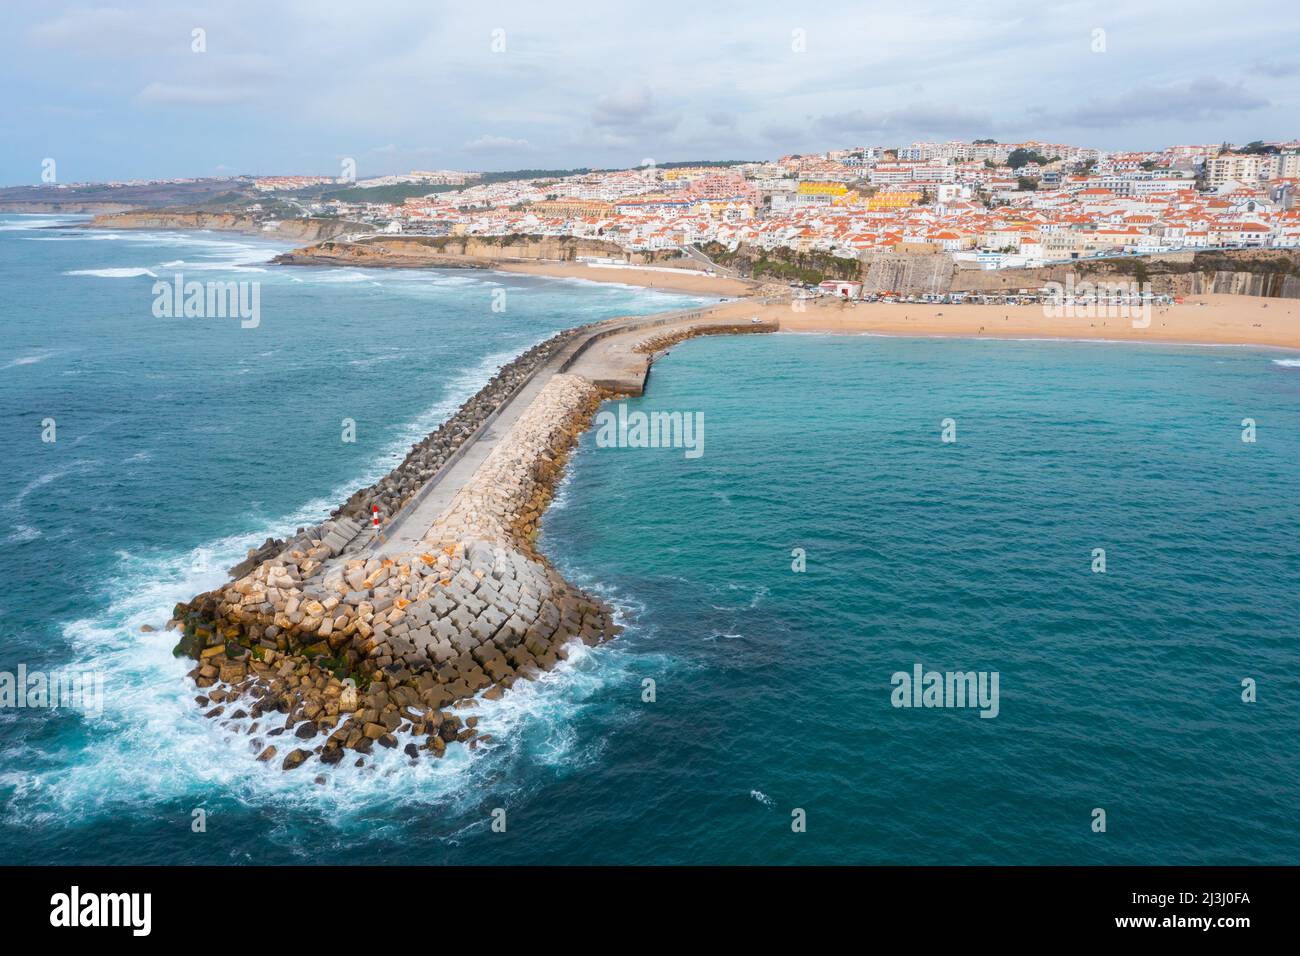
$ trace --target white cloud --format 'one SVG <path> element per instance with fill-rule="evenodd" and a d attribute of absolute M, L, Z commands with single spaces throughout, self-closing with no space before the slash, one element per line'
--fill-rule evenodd
<path fill-rule="evenodd" d="M 1087 0 L 1034 6 L 1019 0 L 984 0 L 977 8 L 927 0 L 867 11 L 851 0 L 825 0 L 811 19 L 779 0 L 752 0 L 742 15 L 691 0 L 613 5 L 597 0 L 571 0 L 557 7 L 516 0 L 487 5 L 428 4 L 427 0 L 389 0 L 363 10 L 342 3 L 229 0 L 200 8 L 158 0 L 44 0 L 40 5 L 11 5 L 0 44 L 7 82 L 6 143 L 49 151 L 50 117 L 66 115 L 67 138 L 153 143 L 137 157 L 109 150 L 94 160 L 125 176 L 150 170 L 182 175 L 205 153 L 251 169 L 317 168 L 336 155 L 369 156 L 376 173 L 418 161 L 410 142 L 436 143 L 438 164 L 504 164 L 525 148 L 532 163 L 556 167 L 633 165 L 641 159 L 755 158 L 874 141 L 887 145 L 932 136 L 1047 136 L 1105 148 L 1158 146 L 1165 142 L 1269 139 L 1296 135 L 1300 102 L 1293 42 L 1300 20 L 1293 0 L 1257 0 L 1226 17 L 1215 0 Z M 166 108 L 178 136 L 158 139 L 154 111 Z M 190 53 L 190 29 L 206 29 L 208 54 Z M 808 27 L 807 53 L 790 50 L 791 28 Z M 1108 53 L 1091 53 L 1091 30 L 1106 28 Z M 507 29 L 506 52 L 491 52 L 491 30 Z M 25 176 L 20 163 L 5 156 L 0 169 Z M 370 144 L 400 144 L 384 153 Z M 1216 78 L 1199 78 L 1210 63 Z M 220 124 L 205 114 L 220 108 Z"/>
<path fill-rule="evenodd" d="M 660 110 L 651 91 L 646 87 L 621 90 L 603 95 L 598 98 L 592 112 L 592 121 L 595 126 L 609 128 L 620 134 L 662 133 L 677 127 L 681 117 L 668 114 Z"/>
<path fill-rule="evenodd" d="M 877 136 L 893 140 L 900 136 L 923 135 L 977 138 L 994 130 L 994 121 L 987 112 L 947 106 L 919 105 L 876 113 L 860 110 L 821 116 L 816 121 L 817 128 L 827 134 L 843 137 Z"/>
<path fill-rule="evenodd" d="M 463 147 L 467 151 L 479 153 L 498 152 L 527 151 L 532 148 L 528 141 L 529 140 L 490 135 L 482 135 L 465 143 Z"/>
<path fill-rule="evenodd" d="M 1051 117 L 1061 125 L 1097 129 L 1111 129 L 1152 122 L 1208 121 L 1238 113 L 1260 110 L 1270 105 L 1268 100 L 1248 90 L 1240 83 L 1230 83 L 1216 77 L 1201 77 L 1193 80 L 1161 86 L 1139 86 L 1121 95 L 1087 102 L 1059 112 L 1043 111 L 1042 115 Z"/>

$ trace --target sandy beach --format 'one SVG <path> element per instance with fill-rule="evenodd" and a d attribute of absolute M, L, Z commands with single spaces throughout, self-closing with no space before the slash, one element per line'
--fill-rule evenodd
<path fill-rule="evenodd" d="M 725 310 L 729 317 L 777 319 L 783 332 L 870 333 L 916 336 L 948 336 L 1002 338 L 1084 339 L 1197 344 L 1252 345 L 1300 349 L 1300 300 L 1231 295 L 1205 295 L 1188 298 L 1184 303 L 1151 309 L 1148 327 L 1135 327 L 1130 316 L 1049 315 L 1041 305 L 1017 306 L 847 303 L 827 298 L 805 300 L 801 312 L 789 301 L 768 304 L 741 300 Z M 619 283 L 675 291 L 733 297 L 753 295 L 755 286 L 744 281 L 685 272 L 679 275 L 650 269 L 593 267 L 585 264 L 543 261 L 534 263 L 500 263 L 493 267 L 501 271 Z"/>
<path fill-rule="evenodd" d="M 863 303 L 852 304 L 823 299 L 808 302 L 804 311 L 796 311 L 790 303 L 764 305 L 737 303 L 737 310 L 779 320 L 782 331 L 1008 338 L 1056 338 L 1199 344 L 1252 345 L 1300 349 L 1300 300 L 1226 295 L 1190 297 L 1184 304 L 1152 309 L 1149 328 L 1134 328 L 1130 318 L 1065 316 L 1049 318 L 1042 306 L 946 305 Z"/>
<path fill-rule="evenodd" d="M 280 257 L 300 264 L 414 268 L 478 268 L 504 272 L 630 285 L 667 291 L 742 299 L 725 309 L 729 318 L 761 317 L 778 321 L 783 331 L 1004 338 L 1085 339 L 1145 342 L 1268 346 L 1300 350 L 1300 299 L 1217 294 L 1188 297 L 1184 303 L 1151 309 L 1149 326 L 1136 328 L 1129 316 L 1066 315 L 1049 315 L 1043 306 L 955 305 L 847 302 L 826 298 L 806 299 L 798 311 L 790 300 L 768 303 L 752 300 L 761 286 L 757 282 L 660 267 L 613 267 L 553 259 L 525 260 L 482 256 L 428 254 L 392 249 L 371 250 L 351 243 L 322 252 L 327 242 Z M 135 225 L 122 226 L 119 220 L 111 221 L 114 228 L 194 228 L 193 223 L 167 221 L 167 214 L 157 213 Z M 204 222 L 205 228 L 238 230 L 236 223 Z M 90 227 L 111 224 L 95 222 Z"/>
<path fill-rule="evenodd" d="M 754 286 L 746 281 L 702 274 L 686 270 L 650 269 L 631 267 L 603 267 L 579 263 L 540 260 L 533 262 L 496 262 L 491 267 L 498 271 L 564 278 L 575 278 L 598 282 L 610 282 L 663 290 L 703 295 L 715 294 L 721 297 L 747 296 L 753 293 Z"/>

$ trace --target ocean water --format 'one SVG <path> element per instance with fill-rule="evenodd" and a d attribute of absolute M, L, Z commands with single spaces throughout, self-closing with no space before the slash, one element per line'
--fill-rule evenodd
<path fill-rule="evenodd" d="M 628 409 L 703 413 L 704 455 L 689 460 L 681 450 L 597 447 L 589 435 L 546 527 L 546 547 L 572 575 L 624 602 L 636 623 L 616 651 L 631 671 L 608 718 L 599 774 L 618 778 L 619 812 L 580 829 L 600 861 L 759 863 L 1092 864 L 1294 863 L 1300 859 L 1300 679 L 1300 372 L 1282 351 L 780 334 L 686 342 L 653 369 L 647 393 Z M 920 664 L 926 670 L 999 672 L 999 710 L 894 708 L 892 676 Z M 573 786 L 596 819 L 603 789 L 589 781 Z M 654 679 L 656 702 L 640 703 L 638 681 Z M 1256 420 L 1256 442 L 1242 442 L 1242 418 Z M 1256 681 L 1257 702 L 1242 702 L 1244 678 Z M 1093 548 L 1105 549 L 1105 573 L 1093 573 Z M 1106 832 L 1091 831 L 1095 808 L 1106 811 Z M 807 832 L 792 833 L 793 811 L 804 810 Z M 956 442 L 941 441 L 944 419 L 954 420 Z M 793 549 L 804 549 L 806 570 L 793 571 Z"/>
<path fill-rule="evenodd" d="M 0 589 L 0 672 L 97 673 L 104 677 L 104 712 L 87 716 L 63 709 L 0 708 L 0 862 L 278 862 L 337 859 L 342 849 L 374 863 L 413 849 L 387 837 L 414 826 L 431 841 L 406 859 L 432 858 L 455 833 L 474 826 L 472 808 L 485 778 L 532 755 L 503 753 L 472 768 L 466 753 L 413 770 L 400 759 L 320 785 L 266 772 L 251 759 L 248 740 L 226 736 L 200 717 L 182 662 L 170 657 L 175 634 L 140 630 L 165 623 L 175 602 L 217 585 L 248 548 L 324 517 L 353 490 L 381 476 L 511 357 L 566 327 L 617 315 L 655 312 L 705 301 L 622 286 L 486 273 L 270 267 L 267 260 L 290 246 L 227 234 L 59 230 L 57 217 L 2 216 L 0 220 L 0 431 L 6 462 L 0 477 L 0 579 L 13 584 Z M 242 329 L 238 318 L 156 318 L 152 284 L 180 275 L 201 281 L 259 282 L 260 324 Z M 499 708 L 493 726 L 550 724 L 545 701 L 535 718 L 522 703 Z M 208 812 L 206 834 L 190 829 L 195 809 Z M 341 441 L 345 418 L 355 422 L 355 443 Z M 46 419 L 53 419 L 55 442 L 42 441 Z"/>
<path fill-rule="evenodd" d="M 104 713 L 0 709 L 0 862 L 277 863 L 1288 863 L 1300 859 L 1300 651 L 1300 368 L 1289 353 L 1245 349 L 781 335 L 697 340 L 675 347 L 628 409 L 703 413 L 704 453 L 581 444 L 546 521 L 541 546 L 566 573 L 619 607 L 627 632 L 482 709 L 497 748 L 412 766 L 394 751 L 367 768 L 285 772 L 255 763 L 248 743 L 201 719 L 168 634 L 139 631 L 164 622 L 172 603 L 216 584 L 245 548 L 311 520 L 388 467 L 511 355 L 567 324 L 685 304 L 661 293 L 509 276 L 267 268 L 275 245 L 225 236 L 33 231 L 31 219 L 0 219 L 0 281 L 6 337 L 0 356 L 0 427 L 7 459 L 0 485 L 0 670 L 83 667 L 106 675 Z M 149 312 L 151 278 L 180 270 L 262 282 L 262 322 L 155 319 Z M 892 707 L 892 674 L 923 668 L 999 673 L 999 710 Z M 341 418 L 357 420 L 357 443 L 339 442 Z M 57 419 L 57 443 L 39 441 L 43 418 Z M 508 289 L 505 313 L 489 309 L 497 287 Z M 941 421 L 955 420 L 957 442 L 941 442 Z M 1106 833 L 1091 832 L 1094 808 L 1106 810 Z M 1094 548 L 1106 549 L 1106 573 L 1092 573 Z M 488 827 L 496 808 L 508 813 L 504 834 Z M 1256 442 L 1242 442 L 1242 419 L 1256 421 Z M 804 549 L 807 570 L 792 571 L 792 550 Z"/>

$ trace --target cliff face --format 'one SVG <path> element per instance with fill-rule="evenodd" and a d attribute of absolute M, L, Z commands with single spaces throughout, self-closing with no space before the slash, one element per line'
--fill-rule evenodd
<path fill-rule="evenodd" d="M 86 202 L 35 202 L 16 201 L 12 202 L 0 202 L 0 213 L 21 214 L 47 214 L 51 213 L 78 214 L 93 214 L 112 213 L 132 209 L 130 205 L 118 203 Z"/>
<path fill-rule="evenodd" d="M 1235 250 L 1224 252 L 1183 253 L 1150 257 L 1084 261 L 1032 269 L 980 270 L 957 270 L 951 284 L 952 291 L 1001 292 L 1022 289 L 1036 290 L 1051 282 L 1065 283 L 1071 276 L 1075 282 L 1149 282 L 1154 293 L 1180 295 L 1226 294 L 1268 297 L 1300 298 L 1300 254 L 1285 250 Z"/>
<path fill-rule="evenodd" d="M 401 267 L 449 267 L 492 268 L 494 264 L 507 261 L 573 261 L 580 257 L 613 258 L 634 264 L 665 263 L 666 255 L 653 253 L 627 253 L 615 243 L 610 241 L 542 236 L 462 237 L 385 236 L 367 238 L 357 242 L 320 242 L 278 257 L 275 261 L 280 264 L 322 264 L 345 263 L 372 266 Z M 676 257 L 675 251 L 667 255 Z"/>
<path fill-rule="evenodd" d="M 91 228 L 120 229 L 167 229 L 228 231 L 261 236 L 315 242 L 366 227 L 343 220 L 319 219 L 297 219 L 262 222 L 250 216 L 240 214 L 193 211 L 143 210 L 97 215 L 86 227 Z"/>
<path fill-rule="evenodd" d="M 1292 275 L 1227 271 L 1217 271 L 1209 273 L 1197 272 L 1182 275 L 1153 277 L 1154 289 L 1181 295 L 1193 295 L 1214 293 L 1270 297 L 1300 298 L 1300 277 Z"/>
<path fill-rule="evenodd" d="M 469 236 L 465 237 L 397 237 L 371 241 L 398 254 L 418 254 L 422 252 L 434 251 L 441 254 L 493 258 L 570 260 L 580 256 L 622 258 L 624 254 L 621 248 L 613 242 L 561 237 L 523 236 L 488 237 Z"/>

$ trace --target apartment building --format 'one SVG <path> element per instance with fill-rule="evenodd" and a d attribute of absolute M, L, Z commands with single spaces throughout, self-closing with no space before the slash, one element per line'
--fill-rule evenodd
<path fill-rule="evenodd" d="M 1240 154 L 1228 153 L 1207 159 L 1205 169 L 1207 186 L 1217 188 L 1233 181 L 1245 184 L 1253 184 L 1264 178 L 1265 168 L 1264 162 L 1272 158 L 1254 154 Z"/>

